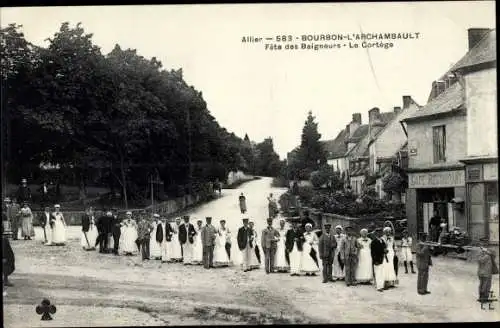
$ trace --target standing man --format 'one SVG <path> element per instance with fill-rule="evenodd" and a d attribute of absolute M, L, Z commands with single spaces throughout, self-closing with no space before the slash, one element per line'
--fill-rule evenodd
<path fill-rule="evenodd" d="M 345 228 L 346 234 L 347 235 L 342 245 L 342 249 L 341 251 L 343 255 L 345 268 L 345 281 L 347 286 L 356 285 L 355 273 L 358 262 L 358 244 L 357 240 L 353 234 L 353 229 L 349 226 Z"/>
<path fill-rule="evenodd" d="M 275 257 L 277 248 L 277 242 L 280 235 L 278 231 L 272 227 L 273 218 L 267 218 L 268 227 L 262 231 L 261 244 L 264 251 L 265 262 L 265 266 L 266 274 L 273 272 L 274 262 Z"/>
<path fill-rule="evenodd" d="M 242 192 L 239 197 L 239 205 L 241 214 L 245 214 L 247 210 L 246 203 L 246 198 Z"/>
<path fill-rule="evenodd" d="M 213 268 L 213 258 L 214 250 L 216 235 L 216 231 L 215 227 L 211 223 L 213 218 L 209 217 L 206 217 L 206 225 L 203 227 L 202 232 L 203 256 L 203 264 L 205 269 Z"/>
<path fill-rule="evenodd" d="M 88 237 L 88 233 L 90 229 L 90 224 L 92 219 L 92 215 L 91 208 L 87 208 L 82 218 L 81 224 L 82 226 L 82 233 L 83 233 L 86 244 L 84 247 L 85 250 L 92 250 L 94 247 L 95 242 L 94 241 L 91 245 L 91 242 Z"/>
<path fill-rule="evenodd" d="M 49 200 L 48 197 L 48 191 L 49 193 L 47 182 L 43 182 L 42 186 L 39 189 L 40 195 L 41 193 L 42 206 L 46 206 L 47 205 Z"/>
<path fill-rule="evenodd" d="M 151 225 L 148 221 L 145 216 L 144 216 L 139 223 L 138 228 L 138 238 L 140 245 L 140 249 L 143 261 L 148 260 L 149 260 L 150 256 L 149 251 L 150 237 L 151 229 Z"/>
<path fill-rule="evenodd" d="M 323 270 L 322 268 L 323 280 L 323 284 L 333 280 L 332 273 L 332 269 L 335 251 L 337 244 L 335 237 L 331 233 L 331 224 L 325 224 L 324 226 L 325 230 L 319 239 L 318 247 L 320 259 L 322 260 Z"/>
<path fill-rule="evenodd" d="M 244 217 L 243 222 L 243 226 L 238 229 L 237 239 L 238 247 L 241 252 L 242 264 L 242 268 L 244 272 L 249 271 L 250 261 L 253 250 L 249 242 L 250 237 L 253 232 L 249 227 L 249 219 Z"/>
<path fill-rule="evenodd" d="M 272 193 L 270 193 L 268 197 L 268 205 L 269 217 L 271 218 L 275 218 L 277 214 L 278 211 L 277 204 L 274 198 Z"/>
<path fill-rule="evenodd" d="M 478 266 L 479 288 L 479 302 L 484 302 L 488 300 L 492 282 L 492 274 L 498 274 L 499 270 L 495 262 L 495 253 L 487 248 L 488 244 L 488 238 L 483 238 L 479 241 L 481 242 L 480 246 L 481 252 L 478 259 Z"/>
<path fill-rule="evenodd" d="M 44 244 L 48 246 L 49 245 L 51 245 L 52 239 L 52 229 L 50 225 L 51 216 L 50 207 L 46 206 L 43 213 L 40 214 L 38 221 L 40 225 L 40 226 L 43 230 L 44 234 Z"/>
<path fill-rule="evenodd" d="M 122 225 L 121 220 L 118 215 L 118 211 L 115 207 L 113 210 L 113 215 L 111 225 L 111 231 L 113 238 L 113 254 L 115 255 L 119 255 L 119 243 L 121 235 L 121 227 Z M 127 218 L 131 218 L 132 214 L 129 210 L 128 212 L 127 210 L 126 215 Z"/>
<path fill-rule="evenodd" d="M 110 225 L 111 220 L 112 222 L 112 212 L 108 211 L 105 215 L 101 216 L 98 220 L 97 224 L 98 232 L 99 234 L 96 243 L 97 244 L 98 242 L 99 246 L 99 253 L 106 253 L 108 248 L 108 236 Z"/>
<path fill-rule="evenodd" d="M 439 212 L 436 210 L 434 210 L 434 216 L 430 218 L 429 223 L 429 227 L 430 241 L 437 242 L 438 242 L 440 231 L 441 217 L 439 216 Z"/>
<path fill-rule="evenodd" d="M 179 226 L 179 231 L 178 236 L 180 244 L 181 244 L 182 250 L 183 261 L 185 265 L 191 265 L 193 261 L 194 241 L 194 237 L 196 233 L 194 225 L 189 222 L 190 218 L 187 214 L 183 218 L 184 222 Z"/>
<path fill-rule="evenodd" d="M 422 233 L 420 238 L 420 242 L 417 246 L 417 250 L 416 254 L 417 260 L 417 268 L 418 272 L 417 281 L 417 290 L 418 294 L 422 295 L 431 294 L 427 289 L 428 282 L 429 276 L 429 266 L 432 266 L 432 262 L 430 250 L 429 246 L 421 243 L 426 241 L 427 234 Z"/>
<path fill-rule="evenodd" d="M 388 262 L 386 252 L 387 254 L 386 244 L 382 237 L 382 228 L 375 228 L 375 237 L 372 241 L 370 247 L 372 260 L 374 271 L 375 282 L 377 291 L 383 292 L 384 288 L 385 279 L 384 274 L 384 261 Z"/>
<path fill-rule="evenodd" d="M 30 188 L 27 185 L 27 181 L 24 177 L 21 181 L 21 185 L 18 190 L 17 193 L 17 202 L 20 204 L 27 202 L 31 204 L 32 202 L 32 196 Z"/>
<path fill-rule="evenodd" d="M 226 226 L 226 220 L 222 219 L 221 221 L 220 219 L 220 230 L 225 234 L 225 238 L 224 242 L 225 246 L 225 250 L 227 254 L 229 261 L 231 257 L 231 232 Z"/>

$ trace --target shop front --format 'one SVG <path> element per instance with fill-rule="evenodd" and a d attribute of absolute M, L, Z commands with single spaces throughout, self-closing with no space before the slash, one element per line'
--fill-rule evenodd
<path fill-rule="evenodd" d="M 447 229 L 454 226 L 467 230 L 466 214 L 464 205 L 465 199 L 465 179 L 463 167 L 458 169 L 442 171 L 414 172 L 408 173 L 408 187 L 406 197 L 406 211 L 408 219 L 408 231 L 414 236 L 418 236 L 422 233 L 428 233 L 430 220 L 436 211 L 439 216 L 444 219 L 447 224 Z"/>
<path fill-rule="evenodd" d="M 480 160 L 463 160 L 466 165 L 466 202 L 468 230 L 472 239 L 476 241 L 484 237 L 489 238 L 490 244 L 495 245 L 499 245 L 499 220 L 498 197 L 498 163 L 496 159 L 491 159 L 487 160 L 484 159 Z"/>

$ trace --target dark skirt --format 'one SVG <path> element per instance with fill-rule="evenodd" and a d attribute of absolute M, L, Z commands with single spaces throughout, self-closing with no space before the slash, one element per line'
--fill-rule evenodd
<path fill-rule="evenodd" d="M 2 243 L 3 259 L 5 259 L 5 261 L 3 264 L 3 273 L 8 276 L 12 274 L 15 270 L 15 258 L 14 253 L 11 247 L 10 243 L 8 239 L 4 237 L 2 237 Z"/>

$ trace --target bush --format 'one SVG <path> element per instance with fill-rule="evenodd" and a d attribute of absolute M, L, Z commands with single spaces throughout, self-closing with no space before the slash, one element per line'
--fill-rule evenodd
<path fill-rule="evenodd" d="M 285 177 L 279 176 L 281 177 L 277 177 L 273 178 L 271 186 L 275 188 L 288 188 L 289 186 L 289 182 Z"/>

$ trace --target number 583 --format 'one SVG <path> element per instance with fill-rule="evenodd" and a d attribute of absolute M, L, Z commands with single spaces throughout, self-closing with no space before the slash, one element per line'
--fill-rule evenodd
<path fill-rule="evenodd" d="M 276 36 L 276 42 L 291 42 L 293 39 L 291 35 L 278 35 L 280 36 Z"/>

